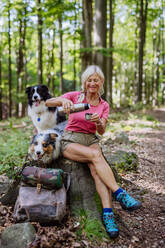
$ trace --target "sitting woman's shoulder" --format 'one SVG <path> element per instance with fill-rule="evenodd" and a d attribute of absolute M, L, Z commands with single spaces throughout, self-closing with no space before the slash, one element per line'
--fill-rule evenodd
<path fill-rule="evenodd" d="M 72 91 L 68 92 L 62 95 L 64 97 L 74 102 L 77 101 L 78 98 L 81 93 L 82 92 L 76 91 Z"/>
<path fill-rule="evenodd" d="M 70 91 L 63 94 L 66 95 L 77 95 L 82 93 L 79 91 Z"/>

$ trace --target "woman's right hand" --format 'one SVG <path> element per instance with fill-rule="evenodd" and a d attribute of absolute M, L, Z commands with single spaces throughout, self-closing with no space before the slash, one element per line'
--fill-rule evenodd
<path fill-rule="evenodd" d="M 59 96 L 61 97 L 51 98 L 47 100 L 45 105 L 48 107 L 53 107 L 62 106 L 64 108 L 64 112 L 67 114 L 70 114 L 70 111 L 72 107 L 74 110 L 74 105 L 72 101 L 63 97 Z"/>
<path fill-rule="evenodd" d="M 62 106 L 63 108 L 65 113 L 69 115 L 70 114 L 70 110 L 73 109 L 74 109 L 74 105 L 72 101 L 68 99 L 64 98 L 63 97 Z"/>

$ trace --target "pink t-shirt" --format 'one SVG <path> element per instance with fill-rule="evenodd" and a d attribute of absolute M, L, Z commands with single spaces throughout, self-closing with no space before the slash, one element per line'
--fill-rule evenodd
<path fill-rule="evenodd" d="M 98 105 L 96 106 L 90 105 L 90 108 L 87 110 L 82 111 L 70 114 L 68 120 L 67 126 L 66 126 L 65 130 L 76 132 L 91 133 L 95 133 L 96 131 L 96 127 L 95 123 L 85 119 L 85 113 L 95 113 L 99 114 L 99 117 L 102 118 L 107 119 L 109 114 L 109 104 L 101 98 L 100 97 L 100 101 Z M 81 92 L 76 91 L 72 91 L 61 96 L 70 100 L 75 104 L 78 103 L 78 97 L 80 96 Z M 87 103 L 86 98 L 83 101 L 83 103 Z"/>

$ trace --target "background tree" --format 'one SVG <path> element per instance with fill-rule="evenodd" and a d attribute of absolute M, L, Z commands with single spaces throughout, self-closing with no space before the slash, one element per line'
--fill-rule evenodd
<path fill-rule="evenodd" d="M 92 43 L 92 27 L 93 23 L 92 4 L 92 0 L 84 0 L 82 1 L 83 5 L 82 20 L 83 20 L 82 31 L 82 37 L 81 46 L 82 50 L 81 55 L 82 67 L 82 71 L 84 71 L 88 65 L 92 64 L 92 49 L 91 51 Z"/>
<path fill-rule="evenodd" d="M 113 106 L 112 91 L 113 90 L 112 88 L 113 70 L 113 42 L 114 24 L 114 9 L 115 1 L 110 0 L 109 3 L 109 51 L 110 49 L 109 54 L 107 61 L 107 83 L 108 81 L 107 90 L 107 100 L 108 98 L 110 105 L 111 103 L 111 107 Z"/>
<path fill-rule="evenodd" d="M 0 120 L 2 120 L 2 50 L 1 45 L 2 47 L 2 42 L 1 31 L 0 33 Z"/>
<path fill-rule="evenodd" d="M 8 78 L 9 94 L 9 117 L 13 116 L 12 115 L 12 77 L 11 62 L 11 15 L 10 13 L 11 9 L 10 11 L 11 5 L 10 0 L 8 0 L 7 13 L 8 11 Z"/>
<path fill-rule="evenodd" d="M 142 101 L 142 96 L 143 78 L 143 67 L 144 49 L 146 36 L 147 14 L 148 4 L 148 0 L 140 0 L 140 26 L 139 43 L 139 56 L 138 79 L 138 100 L 139 102 Z"/>
<path fill-rule="evenodd" d="M 95 4 L 94 21 L 94 25 L 93 42 L 95 50 L 94 55 L 93 62 L 101 67 L 106 79 L 106 64 L 106 59 L 104 55 L 104 50 L 106 47 L 106 40 L 107 22 L 107 18 L 105 13 L 107 13 L 107 1 L 105 0 L 95 0 Z M 105 94 L 105 98 L 107 94 L 107 83 L 105 79 L 104 88 Z"/>
<path fill-rule="evenodd" d="M 43 55 L 42 53 L 43 49 L 42 32 L 43 25 L 42 12 L 42 5 L 41 0 L 37 0 L 37 12 L 38 24 L 37 29 L 38 27 L 38 71 L 37 69 L 38 73 L 38 84 L 42 84 L 43 82 L 43 65 L 42 61 L 43 59 Z"/>
<path fill-rule="evenodd" d="M 25 78 L 26 72 L 26 65 L 25 60 L 26 62 L 25 55 L 25 49 L 26 31 L 26 15 L 27 9 L 26 3 L 22 2 L 23 3 L 18 2 L 18 4 L 16 1 L 17 14 L 19 25 L 19 31 L 18 38 L 19 36 L 17 59 L 17 90 L 16 90 L 18 98 L 17 97 L 16 109 L 16 113 L 17 117 L 22 116 L 24 116 L 25 112 L 25 105 L 23 100 L 22 94 L 24 94 L 26 85 L 26 76 Z"/>

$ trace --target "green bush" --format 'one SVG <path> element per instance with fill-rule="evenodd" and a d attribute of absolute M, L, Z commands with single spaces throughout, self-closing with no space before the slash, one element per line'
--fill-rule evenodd
<path fill-rule="evenodd" d="M 18 123 L 18 120 L 10 119 L 8 123 L 3 128 L 3 132 L 1 133 L 0 140 L 0 165 L 1 163 L 0 170 L 0 174 L 6 173 L 5 174 L 13 178 L 19 169 L 23 164 L 28 151 L 29 141 L 30 143 L 30 137 L 32 134 L 32 127 L 28 128 L 30 123 L 28 120 L 24 119 L 19 119 L 19 125 L 23 120 L 24 124 L 24 127 L 18 127 L 22 125 L 20 125 L 17 127 L 14 125 Z M 0 127 L 2 123 L 4 122 L 0 122 Z"/>

